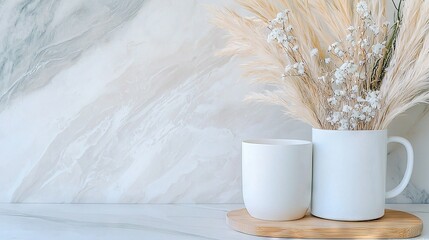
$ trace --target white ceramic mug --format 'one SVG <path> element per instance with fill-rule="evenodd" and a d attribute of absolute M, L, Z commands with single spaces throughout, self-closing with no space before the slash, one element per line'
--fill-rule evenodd
<path fill-rule="evenodd" d="M 413 150 L 409 141 L 400 137 L 388 137 L 387 130 L 347 131 L 313 129 L 313 171 L 312 214 L 319 217 L 334 220 L 357 221 L 376 219 L 384 216 L 385 204 L 385 198 L 395 197 L 405 189 L 411 177 L 413 165 Z M 387 144 L 391 142 L 401 143 L 407 150 L 407 166 L 404 177 L 397 187 L 386 193 L 385 185 L 386 177 Z"/>
<path fill-rule="evenodd" d="M 282 221 L 283 220 L 292 220 L 302 218 L 310 206 L 311 194 L 312 158 L 312 145 L 310 141 L 279 139 L 261 139 L 255 140 L 242 141 L 242 163 L 243 197 L 245 205 L 250 215 L 258 219 Z"/>

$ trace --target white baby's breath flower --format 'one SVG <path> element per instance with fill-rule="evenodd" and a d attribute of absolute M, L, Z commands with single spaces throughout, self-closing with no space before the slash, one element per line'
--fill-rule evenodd
<path fill-rule="evenodd" d="M 267 38 L 267 42 L 270 43 L 274 41 L 274 35 L 270 33 Z"/>
<path fill-rule="evenodd" d="M 304 63 L 303 62 L 299 62 L 298 66 L 297 67 L 297 71 L 299 75 L 304 75 L 305 71 L 304 67 Z"/>
<path fill-rule="evenodd" d="M 361 42 L 360 40 L 360 46 L 363 48 L 369 46 L 369 43 L 368 38 L 364 38 Z"/>
<path fill-rule="evenodd" d="M 283 11 L 284 12 L 279 12 L 276 17 L 275 20 L 276 22 L 281 24 L 288 20 L 287 13 Z"/>
<path fill-rule="evenodd" d="M 352 74 L 356 72 L 358 67 L 357 65 L 351 62 L 348 62 L 343 64 L 344 66 L 345 64 L 344 69 L 348 74 Z"/>
<path fill-rule="evenodd" d="M 334 50 L 334 54 L 341 58 L 344 56 L 344 52 L 338 47 L 335 47 Z"/>
<path fill-rule="evenodd" d="M 302 61 L 294 64 L 293 63 L 293 68 L 296 69 L 298 74 L 300 75 L 304 75 L 305 71 L 304 67 L 304 63 Z"/>
<path fill-rule="evenodd" d="M 376 44 L 372 46 L 372 50 L 375 55 L 381 55 L 382 51 L 384 48 L 385 47 L 384 44 L 380 43 L 376 43 Z"/>
<path fill-rule="evenodd" d="M 335 97 L 332 97 L 327 99 L 328 103 L 330 103 L 332 105 L 336 105 L 338 101 L 337 100 Z"/>
<path fill-rule="evenodd" d="M 310 52 L 311 56 L 315 56 L 318 55 L 319 50 L 316 48 L 314 48 L 310 50 Z"/>
<path fill-rule="evenodd" d="M 297 50 L 298 52 L 299 47 L 300 46 L 297 45 L 293 46 L 292 50 L 296 52 Z"/>
<path fill-rule="evenodd" d="M 360 114 L 360 112 L 355 109 L 353 109 L 352 112 L 351 117 L 354 118 L 359 118 Z"/>
<path fill-rule="evenodd" d="M 362 112 L 365 113 L 369 113 L 373 110 L 372 109 L 370 106 L 366 106 L 362 108 Z"/>
<path fill-rule="evenodd" d="M 372 117 L 370 116 L 366 116 L 365 121 L 367 123 L 371 121 Z"/>
<path fill-rule="evenodd" d="M 380 31 L 378 26 L 374 24 L 374 25 L 369 26 L 369 29 L 376 35 L 378 35 Z"/>
<path fill-rule="evenodd" d="M 332 43 L 332 44 L 328 46 L 328 52 L 330 52 L 334 49 L 339 45 L 339 42 L 336 42 Z"/>
<path fill-rule="evenodd" d="M 367 90 L 367 79 L 369 74 L 367 70 L 371 65 L 381 57 L 387 42 L 376 41 L 383 38 L 387 31 L 387 23 L 378 25 L 371 16 L 368 5 L 367 0 L 359 0 L 355 10 L 360 18 L 361 24 L 354 26 L 349 26 L 345 35 L 342 41 L 335 42 L 327 46 L 328 50 L 326 57 L 320 59 L 326 64 L 320 70 L 321 74 L 317 76 L 318 84 L 323 84 L 332 90 L 332 95 L 325 97 L 325 104 L 329 105 L 328 115 L 326 118 L 327 123 L 332 125 L 332 128 L 340 130 L 356 130 L 360 127 L 364 127 L 376 117 L 381 105 L 380 95 L 378 91 Z M 284 48 L 290 50 L 285 53 L 293 55 L 289 59 L 296 59 L 295 62 L 285 66 L 282 77 L 285 81 L 288 76 L 295 75 L 306 75 L 309 66 L 305 65 L 303 58 L 298 52 L 303 49 L 309 52 L 306 54 L 312 57 L 323 55 L 318 48 L 311 48 L 309 49 L 302 45 L 298 46 L 294 33 L 293 28 L 289 21 L 288 10 L 277 14 L 275 18 L 267 24 L 271 30 L 267 37 L 267 41 L 278 43 Z M 383 34 L 383 36 L 377 37 L 375 36 Z"/>
<path fill-rule="evenodd" d="M 348 130 L 349 128 L 349 123 L 347 119 L 343 118 L 339 121 L 340 124 L 340 128 L 339 126 L 338 130 Z"/>
<path fill-rule="evenodd" d="M 356 72 L 358 68 L 358 65 L 351 63 L 349 64 L 351 65 L 349 65 L 347 70 L 349 74 L 352 74 Z"/>
<path fill-rule="evenodd" d="M 352 62 L 351 61 L 343 63 L 339 68 L 337 68 L 334 73 L 334 78 L 335 82 L 337 85 L 341 85 L 345 80 L 347 75 L 349 75 L 353 76 L 356 72 L 358 68 L 358 66 Z"/>
<path fill-rule="evenodd" d="M 335 74 L 334 72 L 335 82 L 338 86 L 339 85 L 343 83 L 344 83 L 345 78 L 345 74 L 344 71 L 343 71 L 340 69 L 336 69 Z"/>
<path fill-rule="evenodd" d="M 348 113 L 353 109 L 349 106 L 347 105 L 344 105 L 342 109 L 343 112 Z"/>
<path fill-rule="evenodd" d="M 377 91 L 372 91 L 368 92 L 365 100 L 366 100 L 371 107 L 372 108 L 376 109 L 379 108 L 379 92 Z"/>
<path fill-rule="evenodd" d="M 273 28 L 268 36 L 267 41 L 269 42 L 273 42 L 271 41 L 277 40 L 280 44 L 285 38 L 286 40 L 286 35 L 284 33 L 282 29 L 278 28 Z"/>
<path fill-rule="evenodd" d="M 339 96 L 343 96 L 347 93 L 343 90 L 337 90 L 339 89 L 335 90 L 334 91 L 334 95 Z"/>
<path fill-rule="evenodd" d="M 318 49 L 317 48 L 313 48 L 310 52 L 310 55 L 313 56 L 317 56 L 318 54 Z"/>
<path fill-rule="evenodd" d="M 332 119 L 331 119 L 333 123 L 337 123 L 340 119 L 341 117 L 341 113 L 339 112 L 334 112 L 332 115 Z"/>
<path fill-rule="evenodd" d="M 362 1 L 358 2 L 356 6 L 356 10 L 360 17 L 365 18 L 369 17 L 368 5 L 367 4 L 365 1 Z"/>
<path fill-rule="evenodd" d="M 334 48 L 334 53 L 337 54 L 341 51 L 341 49 L 337 47 Z"/>

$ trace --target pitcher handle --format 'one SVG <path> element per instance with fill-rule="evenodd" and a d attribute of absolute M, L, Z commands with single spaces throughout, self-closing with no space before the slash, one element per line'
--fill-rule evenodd
<path fill-rule="evenodd" d="M 407 165 L 403 179 L 401 181 L 398 186 L 397 186 L 393 189 L 387 192 L 386 193 L 386 198 L 392 198 L 400 194 L 405 188 L 408 184 L 410 180 L 412 173 L 414 161 L 414 154 L 412 146 L 410 142 L 406 139 L 401 137 L 395 136 L 393 137 L 389 137 L 388 139 L 388 143 L 392 143 L 393 142 L 402 144 L 405 148 L 407 153 Z"/>

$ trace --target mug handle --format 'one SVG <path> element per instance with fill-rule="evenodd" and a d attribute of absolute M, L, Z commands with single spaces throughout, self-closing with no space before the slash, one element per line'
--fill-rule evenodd
<path fill-rule="evenodd" d="M 397 187 L 387 192 L 386 193 L 386 198 L 392 198 L 400 194 L 405 188 L 408 184 L 410 180 L 413 168 L 414 158 L 414 154 L 413 149 L 411 144 L 407 139 L 400 137 L 395 136 L 393 137 L 389 137 L 388 139 L 388 143 L 392 143 L 393 142 L 402 144 L 405 148 L 407 153 L 407 165 L 405 173 L 403 178 Z"/>

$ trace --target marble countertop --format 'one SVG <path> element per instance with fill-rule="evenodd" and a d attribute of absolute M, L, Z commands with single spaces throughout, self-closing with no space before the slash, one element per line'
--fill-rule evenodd
<path fill-rule="evenodd" d="M 243 204 L 0 204 L 0 239 L 42 239 L 46 240 L 55 239 L 67 240 L 72 239 L 101 239 L 105 240 L 116 239 L 126 240 L 131 239 L 148 239 L 152 240 L 161 239 L 190 239 L 266 239 L 238 233 L 232 230 L 225 224 L 225 215 L 230 210 L 242 208 Z M 419 204 L 389 204 L 388 208 L 406 211 L 410 212 L 418 216 L 423 220 L 425 225 L 429 223 L 429 205 Z M 429 239 L 429 232 L 424 227 L 422 236 L 414 239 Z"/>

